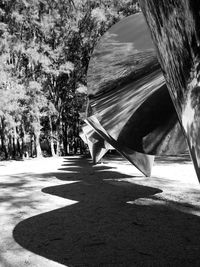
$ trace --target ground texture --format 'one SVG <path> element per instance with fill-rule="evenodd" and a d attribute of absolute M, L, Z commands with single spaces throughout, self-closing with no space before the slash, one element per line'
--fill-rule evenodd
<path fill-rule="evenodd" d="M 66 266 L 73 267 L 104 267 L 114 266 L 118 267 L 151 266 L 200 266 L 200 189 L 190 159 L 186 154 L 178 157 L 163 157 L 157 158 L 151 178 L 143 177 L 134 167 L 118 156 L 109 156 L 96 166 L 92 166 L 90 159 L 79 157 L 74 157 L 37 159 L 17 162 L 0 162 L 0 186 L 1 190 L 0 199 L 0 230 L 0 267 L 23 267 L 27 266 L 48 267 Z"/>

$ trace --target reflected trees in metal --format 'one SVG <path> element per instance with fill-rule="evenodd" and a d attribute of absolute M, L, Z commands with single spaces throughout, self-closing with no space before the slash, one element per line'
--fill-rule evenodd
<path fill-rule="evenodd" d="M 154 155 L 175 155 L 186 150 L 187 146 L 185 140 L 178 117 L 165 82 L 157 57 L 156 52 L 149 33 L 142 13 L 138 13 L 124 19 L 113 26 L 101 39 L 95 49 L 88 68 L 88 108 L 86 121 L 90 128 L 94 130 L 93 134 L 88 134 L 85 130 L 85 134 L 90 140 L 89 146 L 94 158 L 96 146 L 98 142 L 98 155 L 104 155 L 99 152 L 105 148 L 104 140 L 117 150 L 143 173 L 147 176 L 150 176 L 154 159 Z M 90 137 L 95 135 L 95 139 Z"/>
<path fill-rule="evenodd" d="M 140 2 L 155 44 L 158 52 L 158 58 L 162 68 L 166 81 L 167 86 L 176 109 L 180 123 L 187 140 L 190 152 L 199 181 L 200 179 L 200 71 L 200 2 L 196 0 L 182 0 L 176 1 L 164 0 L 160 1 L 154 0 L 141 0 Z"/>

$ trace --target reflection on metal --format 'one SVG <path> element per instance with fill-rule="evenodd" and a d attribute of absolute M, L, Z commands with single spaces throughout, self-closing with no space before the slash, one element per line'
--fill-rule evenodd
<path fill-rule="evenodd" d="M 185 140 L 177 115 L 165 82 L 155 50 L 142 13 L 139 13 L 128 17 L 116 24 L 103 36 L 95 49 L 88 68 L 88 97 L 89 101 L 86 121 L 91 128 L 95 131 L 98 137 L 94 137 L 98 140 L 98 152 L 105 147 L 103 140 L 104 140 L 116 149 L 142 172 L 149 177 L 154 159 L 154 155 L 175 155 L 186 150 L 187 146 Z M 89 145 L 94 157 L 96 143 L 94 140 Z"/>
<path fill-rule="evenodd" d="M 111 148 L 109 144 L 107 144 L 103 138 L 99 135 L 98 134 L 92 127 L 88 125 L 84 125 L 82 128 L 82 133 L 81 131 L 80 136 L 85 143 L 87 143 L 89 148 L 92 159 L 94 164 L 98 163 L 102 157 L 106 154 L 107 151 Z"/>
<path fill-rule="evenodd" d="M 149 155 L 140 153 L 133 150 L 124 146 L 121 146 L 119 142 L 115 141 L 105 130 L 101 125 L 95 116 L 92 116 L 85 121 L 101 136 L 103 140 L 105 140 L 122 155 L 140 170 L 144 175 L 149 176 L 151 175 L 151 171 L 154 160 L 154 156 Z"/>
<path fill-rule="evenodd" d="M 191 155 L 199 181 L 200 179 L 200 30 L 200 1 L 190 0 L 171 1 L 169 0 L 162 1 L 152 0 L 141 0 L 140 3 L 148 24 L 158 51 L 158 58 L 165 74 L 166 83 L 168 87 L 172 100 L 176 108 L 177 113 L 187 139 Z"/>

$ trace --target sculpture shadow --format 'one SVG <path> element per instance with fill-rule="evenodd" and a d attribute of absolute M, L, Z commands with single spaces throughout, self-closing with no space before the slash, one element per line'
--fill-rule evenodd
<path fill-rule="evenodd" d="M 74 181 L 71 183 L 43 188 L 42 192 L 64 198 L 66 199 L 66 205 L 68 200 L 75 200 L 74 204 L 68 204 L 68 206 L 45 213 L 29 218 L 19 223 L 15 228 L 13 232 L 14 239 L 24 248 L 39 255 L 67 266 L 73 267 L 114 266 L 170 266 L 180 266 L 184 266 L 186 260 L 193 264 L 199 263 L 200 257 L 199 251 L 200 239 L 199 235 L 200 227 L 199 218 L 195 216 L 170 209 L 168 206 L 160 205 L 153 205 L 151 201 L 148 203 L 154 195 L 162 192 L 160 189 L 151 187 L 138 185 L 135 183 L 130 183 L 122 179 L 130 177 L 103 166 L 98 166 L 94 167 L 85 159 L 78 159 L 76 160 L 66 161 L 62 169 L 62 173 L 57 173 L 57 178 L 67 181 Z M 146 205 L 138 205 L 137 200 L 142 198 L 146 200 Z M 71 163 L 75 163 L 76 167 L 72 167 Z"/>

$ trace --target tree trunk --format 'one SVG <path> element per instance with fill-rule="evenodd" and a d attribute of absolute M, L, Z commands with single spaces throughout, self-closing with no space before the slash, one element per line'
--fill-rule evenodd
<path fill-rule="evenodd" d="M 5 139 L 7 139 L 5 136 L 4 141 L 4 145 L 5 159 L 8 160 L 9 159 L 8 146 L 8 141 Z"/>
<path fill-rule="evenodd" d="M 18 153 L 17 148 L 17 135 L 16 128 L 14 125 L 13 130 L 13 158 L 16 159 L 18 155 L 18 154 L 17 151 Z"/>
<path fill-rule="evenodd" d="M 62 144 L 62 137 L 61 139 L 62 131 L 62 123 L 60 119 L 57 123 L 57 145 L 56 154 L 57 156 L 61 156 Z"/>
<path fill-rule="evenodd" d="M 66 125 L 63 125 L 63 143 L 65 155 L 69 155 L 70 151 L 69 153 L 69 149 L 68 134 L 68 129 L 67 131 L 68 125 L 64 124 Z"/>
<path fill-rule="evenodd" d="M 56 155 L 54 147 L 53 131 L 52 122 L 51 115 L 49 115 L 49 119 L 50 131 L 50 143 L 51 153 L 54 158 Z"/>
<path fill-rule="evenodd" d="M 22 141 L 20 142 L 19 138 L 17 138 L 17 150 L 21 159 L 23 158 L 23 148 Z"/>
<path fill-rule="evenodd" d="M 60 146 L 61 148 L 59 135 L 57 132 L 57 138 L 56 151 L 56 155 L 59 156 L 61 155 L 61 151 Z"/>
<path fill-rule="evenodd" d="M 2 132 L 1 135 L 2 151 L 3 151 L 5 156 L 5 160 L 9 159 L 8 158 L 8 146 L 5 133 L 5 122 L 4 124 L 5 119 L 1 117 Z"/>
<path fill-rule="evenodd" d="M 35 117 L 35 120 L 32 125 L 33 129 L 34 137 L 34 143 L 35 147 L 36 157 L 41 157 L 39 158 L 43 157 L 41 148 L 40 143 L 40 128 L 41 130 L 40 120 L 38 116 L 36 119 Z"/>
<path fill-rule="evenodd" d="M 9 139 L 8 149 L 9 153 L 9 154 L 10 159 L 13 155 L 13 149 L 12 136 L 10 135 L 8 139 Z"/>
<path fill-rule="evenodd" d="M 25 128 L 22 120 L 21 126 L 22 138 L 21 136 L 22 146 L 22 155 L 23 159 L 25 158 L 29 158 L 29 151 L 27 143 L 27 135 L 25 131 Z"/>
<path fill-rule="evenodd" d="M 36 156 L 39 158 L 43 157 L 41 148 L 40 143 L 40 131 L 35 131 L 35 142 L 36 152 Z"/>
<path fill-rule="evenodd" d="M 35 150 L 35 146 L 34 137 L 33 133 L 31 133 L 30 144 L 30 153 L 31 157 L 34 157 Z"/>
<path fill-rule="evenodd" d="M 20 138 L 20 134 L 21 128 L 20 126 L 20 130 L 18 126 L 16 126 L 16 141 L 17 155 L 18 156 L 22 159 L 23 157 L 23 149 L 22 138 Z"/>

